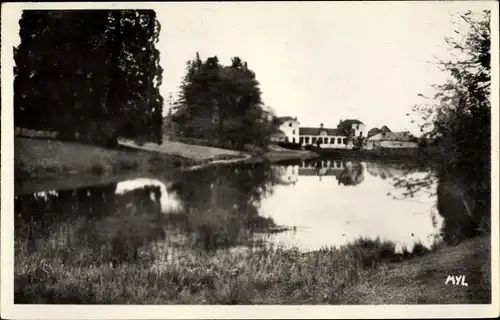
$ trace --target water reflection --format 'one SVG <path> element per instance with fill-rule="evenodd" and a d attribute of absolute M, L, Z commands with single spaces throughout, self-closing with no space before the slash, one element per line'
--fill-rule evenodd
<path fill-rule="evenodd" d="M 162 237 L 164 233 L 162 226 L 165 220 L 162 214 L 160 199 L 160 188 L 156 186 L 148 186 L 138 189 L 131 190 L 120 195 L 116 194 L 116 184 L 108 185 L 40 194 L 17 196 L 15 200 L 15 209 L 16 215 L 15 224 L 16 240 L 22 251 L 33 252 L 42 251 L 60 256 L 63 260 L 72 255 L 80 256 L 82 262 L 96 263 L 100 260 L 120 262 L 139 258 L 139 250 L 150 241 Z"/>
<path fill-rule="evenodd" d="M 230 247 L 251 241 L 253 232 L 262 231 L 274 227 L 272 220 L 262 218 L 259 214 L 259 204 L 263 198 L 272 196 L 273 186 L 280 182 L 279 177 L 279 172 L 276 168 L 261 164 L 244 166 L 221 166 L 206 170 L 186 172 L 182 179 L 171 187 L 179 196 L 185 208 L 184 224 L 182 226 L 185 232 L 189 233 L 192 238 L 191 244 L 195 247 L 200 247 L 206 250 L 212 250 L 222 247 Z"/>
<path fill-rule="evenodd" d="M 281 170 L 296 175 L 290 179 L 296 182 L 292 185 L 280 185 L 275 187 L 274 196 L 264 199 L 261 204 L 262 215 L 271 218 L 279 225 L 294 226 L 290 231 L 268 235 L 260 235 L 263 239 L 286 246 L 297 246 L 302 249 L 312 250 L 327 246 L 339 246 L 344 245 L 360 237 L 374 239 L 378 237 L 387 240 L 395 242 L 399 249 L 406 248 L 410 250 L 417 241 L 429 248 L 440 239 L 440 229 L 443 221 L 436 213 L 435 205 L 436 199 L 430 193 L 421 193 L 410 199 L 401 196 L 402 190 L 395 189 L 389 178 L 398 175 L 398 168 L 402 173 L 407 171 L 397 165 L 368 163 L 352 161 L 329 160 L 311 161 L 300 163 L 297 171 Z M 295 164 L 287 164 L 285 168 L 297 166 Z M 415 177 L 422 173 L 413 171 Z M 363 173 L 369 169 L 370 176 Z"/>
<path fill-rule="evenodd" d="M 161 211 L 164 213 L 179 213 L 182 209 L 182 204 L 179 199 L 175 193 L 170 191 L 169 189 L 172 185 L 172 182 L 167 184 L 155 179 L 146 179 L 138 178 L 140 179 L 129 180 L 118 183 L 116 187 L 116 194 L 123 194 L 131 191 L 148 187 L 147 186 L 160 188 L 156 193 L 151 191 L 150 196 L 151 200 L 157 200 L 156 197 L 159 197 L 159 201 L 161 206 Z"/>
<path fill-rule="evenodd" d="M 113 184 L 62 191 L 50 191 L 29 195 L 17 196 L 15 200 L 16 220 L 16 247 L 30 253 L 43 250 L 64 260 L 65 255 L 79 255 L 82 261 L 94 263 L 100 260 L 116 263 L 152 256 L 163 258 L 171 256 L 171 251 L 181 247 L 209 252 L 222 248 L 239 248 L 252 245 L 258 240 L 288 246 L 297 246 L 304 250 L 315 250 L 325 246 L 342 246 L 360 237 L 372 239 L 380 238 L 394 242 L 399 250 L 404 247 L 410 250 L 417 241 L 428 248 L 443 239 L 443 233 L 455 233 L 436 210 L 436 181 L 430 181 L 429 188 L 407 197 L 403 189 L 396 187 L 394 181 L 403 176 L 407 179 L 423 179 L 430 172 L 415 165 L 352 161 L 333 159 L 319 160 L 291 161 L 276 165 L 263 164 L 219 166 L 184 173 L 180 179 L 169 181 L 161 178 L 128 180 Z"/>

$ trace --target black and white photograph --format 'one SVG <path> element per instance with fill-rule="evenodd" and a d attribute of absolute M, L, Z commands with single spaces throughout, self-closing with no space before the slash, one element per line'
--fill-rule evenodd
<path fill-rule="evenodd" d="M 499 317 L 498 104 L 499 85 L 498 6 L 497 1 L 237 2 L 2 3 L 1 27 L 2 151 L 1 181 L 2 291 L 2 319 L 163 318 L 338 318 L 448 317 Z"/>

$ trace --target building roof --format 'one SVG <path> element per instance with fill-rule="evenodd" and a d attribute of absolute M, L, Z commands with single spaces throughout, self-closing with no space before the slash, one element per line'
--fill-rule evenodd
<path fill-rule="evenodd" d="M 375 128 L 370 129 L 368 132 L 367 136 L 370 137 L 375 135 L 381 132 L 381 130 L 375 127 Z"/>
<path fill-rule="evenodd" d="M 385 125 L 381 127 L 380 130 L 380 131 L 393 132 Z"/>
<path fill-rule="evenodd" d="M 413 137 L 410 133 L 404 132 L 382 132 L 380 133 L 370 137 L 369 140 L 390 141 L 411 141 Z"/>
<path fill-rule="evenodd" d="M 345 136 L 345 132 L 344 131 L 340 129 L 330 128 L 307 127 L 300 127 L 299 130 L 299 135 L 319 135 L 321 131 L 326 130 L 328 136 Z"/>
<path fill-rule="evenodd" d="M 336 127 L 341 128 L 341 127 L 343 128 L 347 127 L 348 128 L 352 128 L 352 125 L 355 124 L 362 124 L 364 123 L 359 120 L 355 119 L 348 119 L 344 120 L 341 120 L 338 126 Z"/>
<path fill-rule="evenodd" d="M 280 123 L 283 123 L 290 120 L 295 121 L 297 121 L 297 119 L 289 116 L 282 116 L 284 117 L 279 117 L 277 118 Z"/>

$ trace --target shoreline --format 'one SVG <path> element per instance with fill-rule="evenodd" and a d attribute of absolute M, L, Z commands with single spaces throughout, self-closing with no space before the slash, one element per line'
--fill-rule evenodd
<path fill-rule="evenodd" d="M 15 137 L 15 194 L 17 195 L 55 189 L 63 189 L 88 186 L 88 185 L 114 183 L 126 179 L 157 176 L 159 171 L 166 178 L 176 177 L 185 171 L 200 170 L 211 166 L 225 164 L 276 162 L 284 160 L 299 160 L 318 156 L 311 152 L 282 151 L 270 150 L 262 154 L 254 154 L 225 149 L 212 148 L 175 142 L 171 147 L 167 143 L 163 151 L 158 147 L 156 151 L 150 146 L 142 147 L 133 145 L 129 143 L 121 143 L 118 149 L 110 149 L 88 145 L 76 142 L 65 142 L 57 140 L 29 137 Z"/>

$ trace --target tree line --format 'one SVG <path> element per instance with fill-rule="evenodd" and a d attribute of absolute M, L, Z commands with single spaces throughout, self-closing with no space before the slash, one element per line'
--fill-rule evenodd
<path fill-rule="evenodd" d="M 161 29 L 154 10 L 24 10 L 19 22 L 21 43 L 14 50 L 15 67 L 14 72 L 14 119 L 16 127 L 57 132 L 60 139 L 77 140 L 95 144 L 113 146 L 117 144 L 118 137 L 147 141 L 162 142 L 162 117 L 163 99 L 159 91 L 162 79 L 162 69 L 159 63 L 159 52 L 155 47 Z"/>
<path fill-rule="evenodd" d="M 248 64 L 237 57 L 232 58 L 230 65 L 225 66 L 220 63 L 217 56 L 210 57 L 203 61 L 197 52 L 195 59 L 186 62 L 186 73 L 180 87 L 180 93 L 176 102 L 172 118 L 179 128 L 179 134 L 183 136 L 203 139 L 214 142 L 218 145 L 242 150 L 246 145 L 265 146 L 269 144 L 271 135 L 277 131 L 278 126 L 277 119 L 271 110 L 263 105 L 259 83 L 254 72 L 249 68 Z"/>
<path fill-rule="evenodd" d="M 457 228 L 460 232 L 447 232 L 447 234 L 461 234 L 466 237 L 474 235 L 482 231 L 490 232 L 491 194 L 491 66 L 491 32 L 490 28 L 491 12 L 487 10 L 478 13 L 458 13 L 457 18 L 468 26 L 466 34 L 455 30 L 457 36 L 444 38 L 456 58 L 449 61 L 437 61 L 438 66 L 451 77 L 443 84 L 435 84 L 436 94 L 431 98 L 435 103 L 415 106 L 414 110 L 425 121 L 421 129 L 424 133 L 423 137 L 434 142 L 434 155 L 439 161 L 437 196 L 439 212 L 448 220 L 445 228 Z M 415 183 L 408 183 L 407 188 L 414 190 Z M 415 184 L 428 185 L 423 181 L 419 181 Z M 458 239 L 447 239 L 452 242 Z"/>

